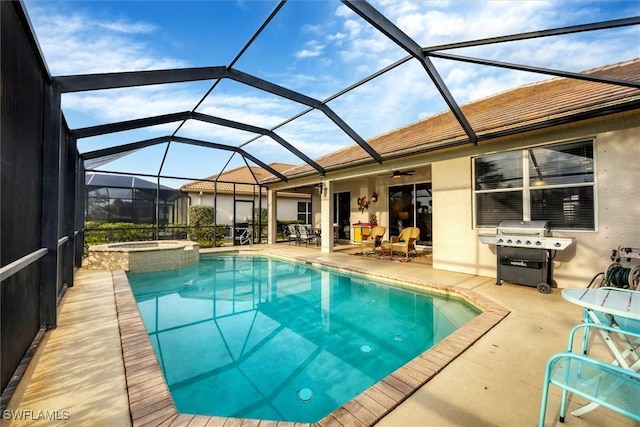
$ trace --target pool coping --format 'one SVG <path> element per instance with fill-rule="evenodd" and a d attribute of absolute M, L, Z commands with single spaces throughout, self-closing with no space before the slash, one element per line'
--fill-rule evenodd
<path fill-rule="evenodd" d="M 361 268 L 339 264 L 311 257 L 285 257 L 269 254 L 280 258 L 341 269 L 393 281 L 405 287 L 455 295 L 481 309 L 482 313 L 435 345 L 360 394 L 316 423 L 299 423 L 185 414 L 178 413 L 143 322 L 125 272 L 121 270 L 112 271 L 112 275 L 131 418 L 133 426 L 230 426 L 234 425 L 287 426 L 331 426 L 352 425 L 372 426 L 430 380 L 507 316 L 511 311 L 472 290 L 454 286 L 423 282 L 394 276 L 368 272 Z"/>

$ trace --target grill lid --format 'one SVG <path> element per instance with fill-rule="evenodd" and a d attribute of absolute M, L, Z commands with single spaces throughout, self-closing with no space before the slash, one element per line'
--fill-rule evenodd
<path fill-rule="evenodd" d="M 514 235 L 539 236 L 541 237 L 549 235 L 549 221 L 541 220 L 526 221 L 518 220 L 503 220 L 498 226 L 496 231 L 498 235 Z"/>

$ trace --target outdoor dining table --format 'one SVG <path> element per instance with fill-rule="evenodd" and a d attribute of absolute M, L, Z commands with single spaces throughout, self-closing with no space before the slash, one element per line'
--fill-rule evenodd
<path fill-rule="evenodd" d="M 640 320 L 640 291 L 636 291 L 614 288 L 586 288 L 566 289 L 562 290 L 562 297 L 568 301 L 586 308 L 619 317 L 627 318 L 635 320 Z"/>
<path fill-rule="evenodd" d="M 607 287 L 601 288 L 586 288 L 566 289 L 562 290 L 562 296 L 565 300 L 586 308 L 587 321 L 598 324 L 602 324 L 603 314 L 611 316 L 613 320 L 620 328 L 620 335 L 624 335 L 625 330 L 633 328 L 636 334 L 640 328 L 640 291 Z M 602 335 L 615 359 L 612 363 L 636 372 L 640 370 L 640 357 L 637 353 L 637 342 L 633 343 L 625 339 L 620 349 L 611 337 Z M 574 416 L 579 416 L 597 407 L 597 403 L 592 403 L 572 412 Z M 630 363 L 626 360 L 630 357 L 634 360 Z"/>

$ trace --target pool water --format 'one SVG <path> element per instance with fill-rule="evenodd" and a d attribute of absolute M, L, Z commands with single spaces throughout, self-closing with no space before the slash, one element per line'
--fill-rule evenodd
<path fill-rule="evenodd" d="M 183 413 L 297 422 L 317 422 L 481 313 L 476 308 L 457 298 L 405 289 L 358 275 L 255 255 L 228 254 L 202 257 L 199 264 L 172 271 L 130 274 L 128 278 L 170 390 L 179 412 Z"/>

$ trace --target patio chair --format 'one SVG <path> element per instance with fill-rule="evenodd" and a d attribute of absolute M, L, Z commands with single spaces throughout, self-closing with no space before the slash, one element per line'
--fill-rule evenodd
<path fill-rule="evenodd" d="M 571 331 L 567 351 L 552 356 L 546 364 L 539 419 L 539 427 L 543 427 L 546 415 L 550 383 L 562 388 L 559 416 L 559 421 L 564 422 L 567 407 L 568 393 L 572 393 L 588 400 L 592 403 L 571 413 L 576 416 L 586 413 L 581 409 L 600 405 L 615 411 L 636 421 L 640 421 L 640 407 L 636 398 L 640 395 L 640 372 L 578 353 L 573 351 L 573 344 L 576 333 L 583 328 L 587 331 L 591 328 L 617 334 L 623 333 L 633 339 L 640 339 L 640 334 L 611 327 L 592 323 L 586 323 L 575 326 Z"/>
<path fill-rule="evenodd" d="M 371 232 L 368 239 L 361 242 L 361 251 L 363 255 L 367 249 L 370 252 L 375 253 L 376 249 L 380 248 L 382 241 L 384 235 L 386 231 L 386 227 L 382 226 L 376 226 L 371 229 Z"/>
<path fill-rule="evenodd" d="M 407 259 L 409 255 L 409 252 L 413 251 L 417 253 L 415 246 L 415 242 L 418 238 L 420 234 L 419 228 L 415 227 L 406 227 L 400 232 L 399 236 L 392 236 L 390 242 L 391 242 L 392 252 L 399 252 L 404 253 Z"/>
<path fill-rule="evenodd" d="M 254 227 L 250 226 L 248 228 L 243 231 L 243 232 L 238 238 L 240 245 L 251 244 L 252 246 L 253 242 L 253 228 Z"/>
<path fill-rule="evenodd" d="M 302 243 L 304 241 L 306 246 L 308 246 L 309 242 L 315 239 L 317 239 L 317 236 L 309 226 L 301 225 L 297 225 L 299 243 Z"/>
<path fill-rule="evenodd" d="M 295 224 L 288 224 L 287 226 L 288 232 L 288 236 L 289 246 L 292 241 L 296 243 L 296 245 L 300 243 L 300 238 L 298 230 Z"/>

